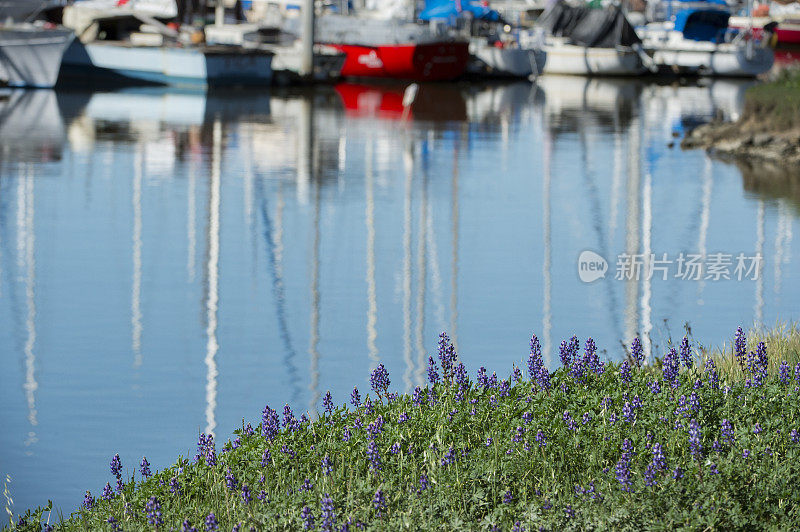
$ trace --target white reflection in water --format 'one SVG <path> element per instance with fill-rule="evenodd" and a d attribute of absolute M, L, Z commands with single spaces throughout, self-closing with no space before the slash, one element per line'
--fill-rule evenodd
<path fill-rule="evenodd" d="M 775 240 L 774 275 L 774 290 L 775 294 L 780 294 L 783 274 L 782 269 L 784 264 L 789 263 L 791 256 L 792 226 L 792 217 L 788 203 L 785 199 L 778 199 L 778 220 Z"/>
<path fill-rule="evenodd" d="M 35 238 L 35 221 L 34 182 L 33 169 L 31 163 L 20 163 L 18 178 L 18 243 L 17 250 L 21 268 L 24 272 L 25 288 L 25 296 L 27 312 L 25 321 L 26 333 L 26 340 L 24 345 L 25 365 L 25 382 L 23 386 L 25 392 L 28 410 L 28 421 L 32 428 L 38 425 L 35 393 L 38 388 L 35 372 L 36 356 L 35 350 L 37 337 L 36 322 L 37 314 L 35 289 L 36 281 Z M 30 429 L 25 445 L 29 446 L 37 441 L 36 433 Z"/>
<path fill-rule="evenodd" d="M 763 258 L 759 261 L 757 274 L 754 313 L 754 318 L 756 326 L 763 326 L 764 292 L 764 267 L 763 263 L 765 236 L 765 209 L 764 200 L 759 198 L 758 202 L 756 256 Z"/>
<path fill-rule="evenodd" d="M 144 155 L 142 145 L 137 145 L 134 157 L 134 168 L 132 202 L 133 213 L 132 258 L 132 268 L 133 276 L 132 281 L 131 314 L 132 340 L 132 349 L 134 356 L 134 367 L 139 368 L 142 363 L 142 350 L 141 346 L 143 329 L 141 305 L 142 277 L 142 200 L 143 162 Z"/>
<path fill-rule="evenodd" d="M 411 355 L 412 351 L 411 342 L 412 337 L 411 324 L 412 319 L 411 300 L 412 269 L 411 264 L 412 259 L 411 254 L 412 228 L 411 224 L 412 208 L 412 193 L 414 162 L 413 145 L 410 140 L 406 140 L 403 155 L 403 165 L 405 174 L 404 185 L 403 224 L 403 256 L 402 277 L 403 349 L 403 356 L 406 367 L 404 374 L 405 391 L 409 392 L 413 385 L 412 377 L 414 372 L 414 365 Z"/>
<path fill-rule="evenodd" d="M 220 120 L 216 119 L 213 125 L 213 139 L 208 208 L 208 235 L 206 272 L 207 280 L 207 290 L 206 299 L 207 327 L 206 332 L 207 340 L 205 362 L 207 368 L 206 387 L 206 434 L 214 434 L 216 426 L 217 384 L 218 372 L 217 368 L 216 355 L 219 349 L 217 337 L 217 319 L 219 296 L 220 223 L 220 197 L 222 127 Z"/>
<path fill-rule="evenodd" d="M 365 176 L 365 189 L 366 199 L 365 204 L 366 240 L 366 256 L 367 266 L 366 271 L 367 293 L 367 347 L 370 360 L 370 370 L 374 369 L 379 361 L 377 343 L 377 308 L 375 266 L 375 240 L 374 207 L 373 140 L 369 139 L 366 143 L 365 163 L 366 167 Z"/>

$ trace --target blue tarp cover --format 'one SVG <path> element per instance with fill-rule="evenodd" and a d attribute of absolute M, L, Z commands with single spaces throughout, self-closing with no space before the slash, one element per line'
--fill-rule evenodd
<path fill-rule="evenodd" d="M 493 22 L 500 22 L 502 19 L 497 11 L 493 10 L 487 6 L 483 6 L 469 2 L 469 0 L 426 0 L 425 9 L 418 15 L 420 20 L 428 21 L 434 19 L 446 19 L 451 20 L 456 18 L 463 13 L 470 12 L 475 19 Z"/>
<path fill-rule="evenodd" d="M 728 27 L 728 23 L 730 15 L 724 11 L 715 9 L 705 10 L 693 10 L 689 9 L 678 12 L 675 16 L 674 29 L 683 33 L 684 37 L 691 40 L 700 41 L 721 42 Z"/>

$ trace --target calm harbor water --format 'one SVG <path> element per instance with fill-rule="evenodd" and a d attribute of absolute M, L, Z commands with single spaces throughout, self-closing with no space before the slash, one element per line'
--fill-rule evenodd
<path fill-rule="evenodd" d="M 561 339 L 593 336 L 607 359 L 620 360 L 624 343 L 637 334 L 652 338 L 654 354 L 688 322 L 695 337 L 710 345 L 728 341 L 736 326 L 800 318 L 800 247 L 792 239 L 800 230 L 800 197 L 792 183 L 762 182 L 751 172 L 670 145 L 685 129 L 718 115 L 736 118 L 748 83 L 727 81 L 687 86 L 549 77 L 536 84 L 422 86 L 410 110 L 402 110 L 403 86 L 340 85 L 301 93 L 193 93 L 151 88 L 102 93 L 35 91 L 0 95 L 0 471 L 18 512 L 51 499 L 67 512 L 79 504 L 87 488 L 97 495 L 109 477 L 108 461 L 119 452 L 128 475 L 145 454 L 154 468 L 166 467 L 180 454 L 193 456 L 198 431 L 214 431 L 223 442 L 245 420 L 257 423 L 265 403 L 313 412 L 328 389 L 341 404 L 355 385 L 368 390 L 368 372 L 380 361 L 388 367 L 394 390 L 407 391 L 424 381 L 425 363 L 443 329 L 451 334 L 472 375 L 481 364 L 503 376 L 527 356 L 530 334 L 538 334 L 553 369 Z M 729 279 L 681 278 L 679 257 L 729 255 Z M 653 255 L 666 261 L 650 276 L 614 279 L 626 256 Z M 586 284 L 579 276 L 578 256 L 590 249 L 609 263 L 605 277 Z M 738 255 L 762 257 L 760 269 L 735 279 Z"/>

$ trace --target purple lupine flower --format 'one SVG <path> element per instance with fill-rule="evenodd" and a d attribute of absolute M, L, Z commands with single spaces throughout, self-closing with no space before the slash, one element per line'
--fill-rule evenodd
<path fill-rule="evenodd" d="M 742 453 L 742 457 L 746 459 L 747 458 L 750 456 L 750 452 L 748 449 L 744 449 Z"/>
<path fill-rule="evenodd" d="M 357 387 L 354 387 L 353 391 L 351 393 L 351 399 L 350 401 L 353 406 L 358 407 L 360 406 L 361 402 L 361 397 Z"/>
<path fill-rule="evenodd" d="M 642 344 L 639 338 L 635 337 L 631 344 L 631 353 L 632 357 L 636 362 L 639 367 L 641 366 L 644 361 L 644 352 Z"/>
<path fill-rule="evenodd" d="M 334 407 L 332 396 L 330 392 L 331 391 L 327 391 L 323 399 L 323 406 L 327 414 L 331 415 Z"/>
<path fill-rule="evenodd" d="M 225 477 L 226 486 L 232 491 L 237 488 L 238 482 L 234 475 L 228 467 Z"/>
<path fill-rule="evenodd" d="M 148 523 L 156 528 L 163 524 L 161 506 L 156 496 L 151 496 L 146 503 L 144 510 L 147 516 Z"/>
<path fill-rule="evenodd" d="M 515 443 L 521 442 L 523 438 L 525 433 L 525 429 L 521 426 L 517 426 L 515 434 L 512 439 Z"/>
<path fill-rule="evenodd" d="M 562 341 L 560 348 L 560 359 L 562 364 L 565 368 L 569 368 L 576 359 L 579 348 L 579 339 L 574 335 L 569 341 Z"/>
<path fill-rule="evenodd" d="M 320 529 L 325 532 L 333 532 L 335 525 L 336 517 L 335 517 L 333 500 L 328 493 L 325 493 L 321 501 L 321 514 L 320 516 L 321 520 Z"/>
<path fill-rule="evenodd" d="M 266 492 L 263 490 L 261 490 L 257 496 L 257 499 L 262 502 L 268 502 L 268 498 Z"/>
<path fill-rule="evenodd" d="M 756 423 L 753 428 L 753 433 L 756 434 L 760 434 L 762 431 L 763 430 L 760 424 L 761 423 Z"/>
<path fill-rule="evenodd" d="M 425 397 L 421 388 L 417 386 L 414 391 L 412 401 L 415 406 L 421 406 L 425 401 Z"/>
<path fill-rule="evenodd" d="M 170 492 L 174 494 L 180 494 L 181 487 L 177 477 L 172 477 L 169 482 Z"/>
<path fill-rule="evenodd" d="M 262 412 L 262 436 L 268 441 L 272 441 L 277 435 L 280 429 L 278 413 L 267 405 Z"/>
<path fill-rule="evenodd" d="M 547 445 L 547 439 L 543 432 L 541 430 L 537 430 L 537 433 L 535 438 L 541 448 Z"/>
<path fill-rule="evenodd" d="M 308 506 L 304 506 L 301 512 L 301 518 L 303 521 L 303 530 L 311 530 L 315 528 L 314 520 L 315 522 L 314 516 L 312 510 Z"/>
<path fill-rule="evenodd" d="M 497 400 L 495 396 L 496 395 L 491 395 L 489 399 L 490 406 L 493 408 L 496 408 L 497 404 Z"/>
<path fill-rule="evenodd" d="M 191 525 L 191 522 L 187 519 L 185 519 L 182 525 L 181 532 L 197 532 L 197 529 Z"/>
<path fill-rule="evenodd" d="M 779 373 L 779 378 L 782 384 L 788 385 L 789 381 L 789 373 L 790 371 L 788 363 L 784 359 L 780 365 L 778 375 Z"/>
<path fill-rule="evenodd" d="M 386 510 L 386 503 L 384 495 L 382 490 L 378 489 L 375 493 L 373 500 L 373 507 L 376 511 L 377 516 L 380 517 L 382 510 Z"/>
<path fill-rule="evenodd" d="M 488 385 L 489 387 L 494 389 L 498 388 L 498 379 L 495 371 L 491 375 L 488 380 Z"/>
<path fill-rule="evenodd" d="M 716 365 L 712 357 L 708 355 L 705 362 L 705 371 L 708 377 L 709 384 L 712 388 L 717 389 L 719 388 L 719 375 L 717 371 Z"/>
<path fill-rule="evenodd" d="M 533 416 L 529 411 L 525 411 L 522 415 L 522 418 L 525 424 L 529 424 L 532 420 Z"/>
<path fill-rule="evenodd" d="M 504 380 L 501 381 L 499 390 L 500 396 L 501 397 L 505 397 L 509 395 L 510 391 L 510 383 L 504 379 Z"/>
<path fill-rule="evenodd" d="M 767 349 L 764 341 L 758 343 L 756 351 L 756 359 L 758 366 L 760 372 L 764 375 L 766 375 L 768 368 L 768 362 Z"/>
<path fill-rule="evenodd" d="M 370 463 L 370 469 L 376 472 L 382 469 L 381 460 L 377 445 L 375 440 L 370 440 L 368 445 L 367 452 L 367 456 Z"/>
<path fill-rule="evenodd" d="M 121 473 L 122 467 L 121 460 L 119 454 L 115 454 L 110 463 L 110 468 L 111 472 L 117 479 L 121 479 Z"/>
<path fill-rule="evenodd" d="M 798 433 L 797 429 L 793 429 L 790 433 L 790 438 L 793 443 L 796 443 L 800 442 L 800 436 Z"/>
<path fill-rule="evenodd" d="M 622 491 L 632 491 L 630 486 L 632 482 L 631 478 L 631 474 L 629 466 L 629 459 L 624 452 L 623 455 L 619 460 L 615 467 L 615 474 L 616 478 L 622 485 Z"/>
<path fill-rule="evenodd" d="M 616 413 L 612 412 L 609 417 L 609 423 L 613 425 L 615 424 L 617 420 L 617 416 Z"/>
<path fill-rule="evenodd" d="M 515 365 L 513 366 L 512 375 L 512 379 L 514 382 L 518 382 L 522 380 L 522 373 L 520 369 Z"/>
<path fill-rule="evenodd" d="M 689 341 L 687 337 L 684 337 L 681 342 L 680 347 L 680 356 L 684 366 L 688 369 L 692 369 L 693 363 L 691 352 L 691 346 Z"/>
<path fill-rule="evenodd" d="M 95 504 L 95 501 L 93 497 L 90 492 L 91 491 L 86 490 L 83 504 L 86 509 L 90 511 L 94 508 Z"/>
<path fill-rule="evenodd" d="M 493 441 L 494 440 L 490 437 L 487 437 L 485 445 L 487 446 L 487 447 L 492 445 Z"/>
<path fill-rule="evenodd" d="M 451 445 L 440 461 L 440 465 L 443 467 L 453 464 L 456 460 L 456 454 L 454 449 Z"/>
<path fill-rule="evenodd" d="M 121 478 L 118 478 L 117 480 L 116 489 L 118 493 L 122 493 L 123 490 L 125 485 Z"/>
<path fill-rule="evenodd" d="M 663 374 L 663 378 L 671 384 L 674 389 L 678 387 L 679 362 L 678 353 L 673 347 L 668 352 L 664 357 L 662 361 Z"/>
<path fill-rule="evenodd" d="M 444 380 L 448 381 L 452 380 L 454 366 L 457 357 L 454 346 L 445 332 L 443 332 L 439 335 L 438 350 L 438 357 L 441 364 Z"/>
<path fill-rule="evenodd" d="M 746 349 L 746 337 L 741 326 L 737 328 L 734 342 L 736 359 L 738 362 L 743 372 L 746 367 L 747 352 Z"/>
<path fill-rule="evenodd" d="M 299 428 L 299 423 L 295 417 L 291 408 L 287 403 L 283 410 L 283 427 L 290 431 L 294 431 Z"/>
<path fill-rule="evenodd" d="M 689 408 L 696 413 L 699 412 L 700 406 L 699 398 L 696 392 L 694 390 L 690 395 L 688 402 Z"/>
<path fill-rule="evenodd" d="M 682 468 L 678 467 L 676 467 L 672 475 L 673 479 L 676 480 L 682 479 L 684 475 Z"/>
<path fill-rule="evenodd" d="M 215 450 L 215 444 L 213 436 L 209 434 L 206 439 L 204 448 L 203 452 L 205 457 L 206 463 L 209 466 L 215 466 L 217 462 L 217 458 Z"/>
<path fill-rule="evenodd" d="M 409 418 L 408 414 L 405 411 L 401 413 L 398 418 L 398 424 L 401 424 L 407 421 Z"/>
<path fill-rule="evenodd" d="M 242 484 L 241 491 L 241 496 L 243 504 L 248 505 L 252 500 L 251 492 L 249 488 L 246 484 Z"/>
<path fill-rule="evenodd" d="M 528 360 L 528 364 L 529 378 L 532 380 L 536 379 L 540 368 L 544 365 L 543 362 L 540 343 L 536 335 L 532 335 L 530 342 L 530 354 Z"/>
<path fill-rule="evenodd" d="M 371 400 L 368 395 L 364 403 L 364 412 L 365 416 L 368 416 L 372 414 L 374 410 L 374 408 L 373 404 Z"/>
<path fill-rule="evenodd" d="M 454 376 L 455 382 L 461 386 L 465 386 L 469 383 L 469 379 L 466 367 L 463 363 L 459 362 L 454 371 Z"/>
<path fill-rule="evenodd" d="M 713 462 L 709 464 L 709 471 L 711 475 L 718 475 L 719 473 L 719 471 L 715 463 L 713 463 Z"/>
<path fill-rule="evenodd" d="M 735 443 L 734 429 L 731 423 L 728 419 L 723 419 L 721 423 L 721 435 L 722 441 L 732 445 Z"/>
<path fill-rule="evenodd" d="M 699 422 L 694 418 L 690 421 L 689 428 L 689 441 L 690 451 L 694 459 L 699 460 L 702 456 L 701 429 Z"/>
<path fill-rule="evenodd" d="M 149 478 L 152 474 L 149 467 L 150 465 L 145 456 L 143 458 L 140 464 L 140 469 L 141 475 L 145 478 Z"/>
<path fill-rule="evenodd" d="M 330 475 L 332 472 L 332 464 L 327 454 L 323 457 L 323 458 L 321 462 L 321 466 L 323 474 L 326 476 Z"/>
<path fill-rule="evenodd" d="M 312 490 L 314 485 L 311 483 L 310 479 L 306 478 L 301 486 L 299 490 L 301 492 L 307 492 Z"/>
<path fill-rule="evenodd" d="M 631 373 L 631 368 L 629 363 L 626 359 L 620 366 L 620 379 L 622 383 L 626 384 L 632 382 Z"/>
<path fill-rule="evenodd" d="M 373 370 L 369 378 L 369 383 L 378 395 L 385 394 L 392 381 L 389 380 L 389 373 L 383 365 L 378 363 L 378 367 Z"/>
<path fill-rule="evenodd" d="M 585 425 L 591 422 L 592 418 L 589 412 L 585 412 L 582 417 L 582 425 Z"/>
<path fill-rule="evenodd" d="M 513 496 L 511 490 L 509 489 L 504 493 L 503 498 L 503 504 L 510 504 L 513 500 Z"/>
<path fill-rule="evenodd" d="M 101 496 L 104 500 L 110 500 L 114 498 L 114 492 L 110 484 L 111 483 L 106 483 Z"/>
<path fill-rule="evenodd" d="M 596 374 L 602 374 L 604 371 L 604 364 L 599 359 L 597 352 L 597 348 L 593 339 L 590 337 L 586 340 L 584 349 L 585 353 L 584 358 L 586 362 L 586 366 Z"/>
<path fill-rule="evenodd" d="M 636 418 L 636 411 L 631 404 L 631 403 L 626 401 L 623 406 L 623 410 L 622 414 L 625 421 L 631 424 L 635 422 Z"/>
<path fill-rule="evenodd" d="M 391 454 L 395 455 L 399 453 L 401 449 L 400 443 L 399 442 L 395 442 L 390 448 L 389 450 Z"/>
<path fill-rule="evenodd" d="M 795 367 L 794 372 L 794 379 L 796 383 L 800 384 L 800 362 L 798 362 Z"/>
<path fill-rule="evenodd" d="M 368 437 L 372 439 L 376 437 L 383 431 L 384 421 L 382 415 L 378 415 L 376 419 L 368 425 L 367 429 L 368 433 Z"/>
<path fill-rule="evenodd" d="M 267 467 L 272 461 L 271 453 L 270 450 L 265 448 L 264 452 L 263 452 L 260 464 L 262 468 Z"/>
<path fill-rule="evenodd" d="M 480 367 L 478 371 L 476 380 L 477 384 L 483 388 L 484 390 L 489 388 L 489 384 L 487 376 L 487 371 L 485 367 Z M 800 372 L 797 373 L 800 375 Z"/>
<path fill-rule="evenodd" d="M 429 485 L 428 481 L 428 477 L 424 474 L 420 476 L 419 483 L 419 488 L 417 488 L 417 492 L 418 494 L 427 489 Z"/>
<path fill-rule="evenodd" d="M 455 416 L 458 412 L 458 410 L 456 409 L 452 409 L 448 414 L 448 421 L 452 422 Z"/>
<path fill-rule="evenodd" d="M 565 410 L 562 416 L 563 419 L 566 425 L 570 431 L 574 431 L 577 430 L 576 425 L 572 417 L 570 412 L 567 410 Z"/>
<path fill-rule="evenodd" d="M 248 436 L 250 436 L 254 435 L 255 431 L 254 430 L 251 423 L 248 422 L 248 423 L 244 430 L 244 434 Z"/>
<path fill-rule="evenodd" d="M 661 391 L 661 382 L 660 380 L 656 380 L 649 383 L 649 386 L 651 393 L 655 395 L 660 393 Z"/>
<path fill-rule="evenodd" d="M 652 486 L 657 484 L 656 478 L 656 474 L 666 469 L 666 464 L 661 445 L 660 443 L 653 443 L 652 450 L 653 457 L 645 472 L 645 482 L 647 486 Z"/>
<path fill-rule="evenodd" d="M 113 516 L 109 516 L 105 521 L 110 525 L 113 532 L 122 532 L 122 528 L 117 521 Z M 42 529 L 46 532 L 51 532 L 55 529 L 50 525 L 48 524 Z"/>

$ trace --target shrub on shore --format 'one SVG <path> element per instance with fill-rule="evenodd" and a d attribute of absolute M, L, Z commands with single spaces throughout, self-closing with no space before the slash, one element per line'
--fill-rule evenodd
<path fill-rule="evenodd" d="M 471 379 L 446 335 L 440 337 L 438 359 L 429 358 L 428 385 L 405 395 L 391 392 L 390 373 L 380 364 L 372 373 L 370 394 L 354 389 L 344 405 L 326 394 L 318 418 L 297 417 L 289 406 L 264 409 L 259 426 L 246 425 L 221 447 L 212 435 L 200 434 L 195 457 L 181 458 L 171 467 L 153 474 L 145 458 L 140 461 L 138 474 L 125 479 L 118 455 L 110 461 L 110 482 L 95 495 L 88 492 L 81 508 L 53 525 L 60 530 L 299 530 L 472 529 L 476 530 L 695 529 L 791 529 L 800 525 L 797 484 L 800 479 L 800 368 L 772 358 L 763 342 L 750 349 L 743 332 L 738 332 L 732 353 L 739 370 L 722 379 L 718 359 L 696 351 L 687 337 L 664 354 L 659 368 L 645 367 L 641 342 L 632 343 L 630 357 L 621 364 L 602 363 L 591 337 L 582 344 L 574 337 L 560 344 L 561 367 L 552 374 L 544 364 L 538 339 L 532 338 L 526 372 L 514 367 L 508 377 L 491 374 L 481 367 Z M 17 529 L 39 529 L 40 510 L 19 519 Z"/>

